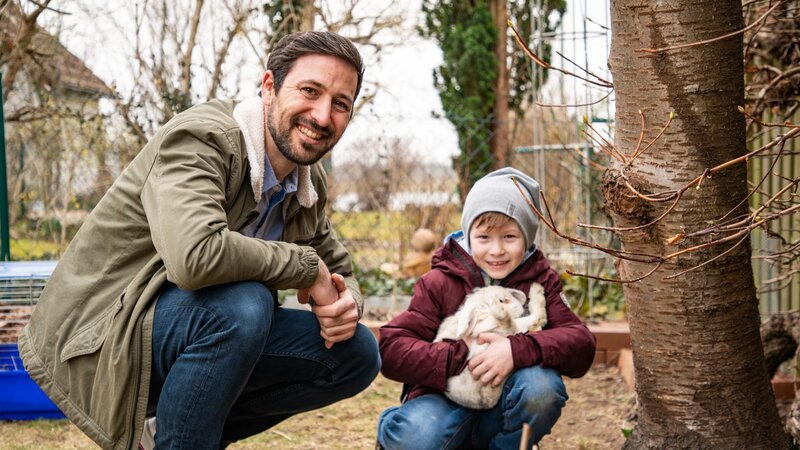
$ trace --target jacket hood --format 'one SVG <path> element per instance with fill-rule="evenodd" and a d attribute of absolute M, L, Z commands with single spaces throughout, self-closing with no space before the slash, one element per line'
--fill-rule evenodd
<path fill-rule="evenodd" d="M 482 272 L 468 252 L 454 239 L 449 239 L 432 255 L 432 268 L 437 269 L 449 276 L 462 279 L 466 285 L 468 293 L 476 287 L 481 287 L 485 285 Z M 510 275 L 499 282 L 502 286 L 514 285 L 520 280 L 532 280 L 537 278 L 544 272 L 550 269 L 549 262 L 541 251 L 535 249 L 532 255 L 521 263 Z"/>

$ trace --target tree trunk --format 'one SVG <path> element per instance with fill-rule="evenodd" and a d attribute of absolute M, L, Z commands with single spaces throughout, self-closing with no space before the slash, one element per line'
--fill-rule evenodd
<path fill-rule="evenodd" d="M 37 31 L 36 21 L 41 13 L 46 10 L 50 0 L 37 3 L 35 10 L 27 15 L 14 3 L 5 6 L 9 10 L 3 12 L 18 19 L 20 23 L 16 30 L 9 30 L 12 34 L 14 41 L 12 44 L 11 49 L 2 84 L 2 98 L 4 102 L 8 99 L 9 94 L 13 87 L 18 73 L 22 68 L 28 57 L 29 47 L 32 40 Z M 9 24 L 14 24 L 14 20 L 9 20 Z"/>
<path fill-rule="evenodd" d="M 653 449 L 788 448 L 790 441 L 782 429 L 768 376 L 759 333 L 759 318 L 750 262 L 750 245 L 747 241 L 723 257 L 675 279 L 665 277 L 696 266 L 727 250 L 731 245 L 710 246 L 671 260 L 652 276 L 624 286 L 628 309 L 639 407 L 637 424 L 624 449 Z M 673 111 L 677 116 L 662 137 L 630 167 L 615 166 L 606 172 L 603 186 L 606 204 L 613 212 L 616 227 L 629 227 L 647 224 L 665 212 L 669 204 L 644 202 L 624 188 L 625 179 L 643 194 L 679 189 L 707 169 L 745 153 L 745 124 L 736 107 L 743 105 L 742 41 L 741 36 L 652 55 L 639 51 L 644 48 L 658 48 L 713 38 L 743 28 L 741 0 L 677 0 L 612 0 L 612 42 L 610 60 L 616 95 L 616 147 L 628 155 L 636 148 L 641 128 L 640 109 L 647 120 L 645 143 L 653 139 Z M 707 227 L 707 221 L 722 217 L 746 196 L 746 168 L 740 164 L 704 181 L 700 189 L 687 192 L 674 210 L 655 226 L 619 234 L 625 250 L 663 256 L 682 247 L 665 244 L 669 237 Z M 634 279 L 647 273 L 653 265 L 621 260 L 618 269 L 622 279 Z"/>
<path fill-rule="evenodd" d="M 310 31 L 314 30 L 314 26 L 315 18 L 317 13 L 317 9 L 313 0 L 308 0 L 301 4 L 301 8 L 300 15 L 301 13 L 300 29 L 296 31 Z"/>
<path fill-rule="evenodd" d="M 490 0 L 490 9 L 497 32 L 497 38 L 494 51 L 497 59 L 497 76 L 494 89 L 495 97 L 493 111 L 491 150 L 493 157 L 493 169 L 509 166 L 509 117 L 508 94 L 509 88 L 507 52 L 508 41 L 507 10 L 507 0 Z"/>

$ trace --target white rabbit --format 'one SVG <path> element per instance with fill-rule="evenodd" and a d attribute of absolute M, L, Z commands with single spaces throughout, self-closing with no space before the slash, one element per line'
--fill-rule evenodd
<path fill-rule="evenodd" d="M 477 338 L 480 333 L 491 332 L 506 336 L 520 332 L 540 330 L 546 322 L 545 300 L 542 286 L 534 283 L 531 287 L 528 307 L 530 314 L 523 317 L 526 298 L 524 293 L 519 290 L 497 286 L 489 286 L 476 289 L 466 297 L 464 302 L 457 312 L 442 321 L 434 343 L 445 339 L 457 340 L 469 336 L 473 339 L 468 356 L 469 360 L 487 348 L 489 344 L 477 344 Z M 470 370 L 467 368 L 459 374 L 448 379 L 445 395 L 454 402 L 473 409 L 490 409 L 498 402 L 503 386 L 493 387 L 474 380 Z"/>
<path fill-rule="evenodd" d="M 523 316 L 514 320 L 516 328 L 515 332 L 532 332 L 541 330 L 547 324 L 546 307 L 546 301 L 543 286 L 537 283 L 533 283 L 530 287 L 528 297 L 527 311 L 528 315 Z"/>

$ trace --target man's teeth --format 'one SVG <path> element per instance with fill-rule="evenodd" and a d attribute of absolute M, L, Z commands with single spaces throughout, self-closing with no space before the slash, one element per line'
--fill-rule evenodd
<path fill-rule="evenodd" d="M 307 128 L 302 126 L 297 126 L 298 130 L 303 134 L 313 139 L 318 139 L 322 138 L 322 134 L 314 132 L 313 130 Z"/>

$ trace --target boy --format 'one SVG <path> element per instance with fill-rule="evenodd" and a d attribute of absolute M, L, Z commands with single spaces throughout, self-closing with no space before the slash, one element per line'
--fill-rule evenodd
<path fill-rule="evenodd" d="M 527 422 L 532 430 L 531 446 L 552 430 L 568 397 L 561 376 L 580 377 L 588 371 L 594 358 L 595 338 L 566 304 L 558 275 L 534 244 L 539 220 L 513 181 L 517 181 L 538 210 L 539 184 L 534 180 L 516 169 L 504 168 L 491 173 L 477 181 L 465 200 L 461 221 L 462 231 L 451 235 L 433 257 L 433 269 L 417 282 L 409 308 L 380 329 L 380 351 L 383 363 L 382 372 L 387 377 L 404 383 L 401 405 L 384 410 L 379 420 L 377 436 L 381 447 L 388 450 L 464 448 L 517 449 L 520 444 L 522 425 Z M 473 289 L 492 284 L 518 289 L 527 294 L 533 281 L 544 286 L 548 323 L 542 331 L 504 337 L 491 333 L 480 334 L 479 340 L 491 344 L 484 352 L 467 361 L 468 342 L 448 340 L 432 343 L 442 320 L 454 313 Z M 498 386 L 507 378 L 500 401 L 490 410 L 474 410 L 455 404 L 443 395 L 447 378 L 469 369 L 477 380 Z"/>

